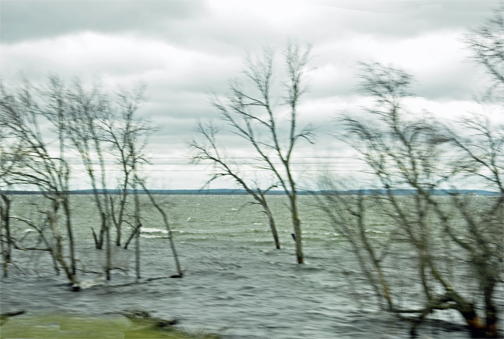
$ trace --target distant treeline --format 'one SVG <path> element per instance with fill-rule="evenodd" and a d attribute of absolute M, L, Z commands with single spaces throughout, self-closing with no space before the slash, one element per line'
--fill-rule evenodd
<path fill-rule="evenodd" d="M 182 189 L 178 190 L 149 190 L 150 194 L 169 195 L 248 195 L 247 191 L 238 189 L 219 189 L 197 190 L 187 190 Z M 482 190 L 435 190 L 430 194 L 441 196 L 445 196 L 461 194 L 466 195 L 497 196 L 501 195 L 498 192 Z M 345 195 L 355 195 L 360 194 L 369 195 L 374 194 L 383 195 L 387 194 L 386 190 L 381 190 L 363 189 L 361 190 L 353 190 L 339 191 L 337 193 Z M 12 191 L 4 191 L 5 193 L 23 195 L 31 195 L 42 194 L 45 192 L 39 191 L 10 190 Z M 398 189 L 396 190 L 392 190 L 392 195 L 411 195 L 418 194 L 416 190 L 403 189 L 405 190 Z M 93 189 L 88 189 L 86 190 L 75 190 L 69 191 L 70 194 L 77 195 L 84 195 L 93 194 Z M 299 191 L 298 195 L 307 195 L 329 193 L 336 193 L 336 192 L 319 191 Z M 285 191 L 269 191 L 267 195 L 285 195 Z M 122 194 L 123 190 L 107 190 L 107 194 Z M 138 194 L 146 194 L 145 190 L 138 190 Z M 133 194 L 133 190 L 128 190 L 128 194 Z M 102 190 L 98 190 L 100 194 L 105 192 Z"/>

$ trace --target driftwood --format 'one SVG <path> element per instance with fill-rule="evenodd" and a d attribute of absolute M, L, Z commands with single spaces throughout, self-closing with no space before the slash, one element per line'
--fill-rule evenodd
<path fill-rule="evenodd" d="M 126 309 L 118 313 L 132 321 L 134 325 L 138 326 L 137 330 L 143 330 L 147 328 L 160 329 L 170 331 L 176 330 L 172 327 L 178 323 L 178 319 L 172 319 L 168 320 L 151 316 L 150 312 L 142 309 L 136 308 Z"/>
<path fill-rule="evenodd" d="M 18 311 L 9 312 L 1 313 L 0 316 L 0 327 L 7 323 L 8 319 L 11 317 L 24 314 L 27 312 L 24 310 L 20 310 Z"/>

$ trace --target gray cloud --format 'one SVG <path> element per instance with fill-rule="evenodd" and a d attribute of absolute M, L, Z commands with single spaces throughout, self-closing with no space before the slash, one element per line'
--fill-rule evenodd
<path fill-rule="evenodd" d="M 333 21 L 327 29 L 333 32 L 338 32 L 342 35 L 350 32 L 373 33 L 371 34 L 398 38 L 412 36 L 440 30 L 459 30 L 480 25 L 483 21 L 498 4 L 498 0 L 488 1 L 481 1 L 477 0 L 469 1 L 436 1 L 432 0 L 402 1 L 346 0 L 341 1 L 335 0 L 320 0 L 314 4 L 314 7 L 326 8 L 320 13 L 325 17 L 334 17 Z M 328 20 L 320 19 L 319 23 L 328 24 Z M 316 26 L 317 21 L 311 23 Z"/>
<path fill-rule="evenodd" d="M 409 2 L 386 1 L 360 0 L 355 1 L 355 0 L 350 1 L 346 0 L 324 0 L 318 2 L 323 5 L 330 6 L 343 9 L 347 9 L 360 11 L 380 13 L 399 13 L 415 11 L 419 10 L 421 6 L 418 2 L 414 2 L 408 1 Z"/>
<path fill-rule="evenodd" d="M 68 78 L 74 74 L 86 80 L 96 73 L 113 92 L 117 83 L 129 89 L 137 80 L 147 82 L 147 101 L 138 113 L 161 129 L 152 136 L 150 149 L 155 157 L 186 159 L 188 152 L 184 143 L 194 135 L 195 120 L 218 119 L 218 111 L 209 104 L 207 93 L 226 94 L 229 79 L 243 79 L 241 58 L 247 50 L 253 55 L 260 54 L 263 45 L 273 47 L 281 60 L 282 49 L 288 37 L 313 45 L 313 59 L 307 74 L 311 81 L 311 91 L 305 96 L 300 109 L 300 124 L 311 122 L 318 127 L 318 142 L 316 152 L 345 152 L 329 135 L 337 126 L 330 123 L 335 114 L 343 111 L 357 115 L 365 101 L 356 91 L 357 61 L 377 61 L 402 67 L 417 79 L 411 88 L 420 98 L 416 98 L 412 110 L 431 109 L 452 114 L 464 111 L 474 91 L 484 87 L 474 79 L 481 73 L 479 69 L 467 65 L 466 50 L 460 40 L 466 28 L 480 25 L 490 13 L 483 10 L 484 6 L 493 7 L 494 1 L 478 1 L 476 10 L 474 1 L 436 1 L 432 0 L 390 1 L 324 1 L 325 5 L 316 4 L 310 0 L 228 1 L 221 0 L 157 1 L 56 1 L 50 0 L 28 1 L 1 0 L 0 34 L 2 53 L 0 71 L 4 80 L 16 78 L 16 72 L 21 70 L 34 82 L 41 82 L 50 71 Z M 231 138 L 223 125 L 222 140 L 231 153 L 242 151 L 242 141 Z M 283 65 L 279 65 L 274 88 L 281 88 Z M 313 149 L 299 149 L 299 155 L 313 155 Z"/>
<path fill-rule="evenodd" d="M 161 22 L 167 20 L 179 20 L 197 17 L 205 12 L 205 0 L 194 0 L 184 1 L 180 0 L 160 1 L 153 0 L 131 1 L 115 1 L 81 0 L 63 1 L 51 0 L 47 1 L 27 0 L 1 0 L 0 5 L 0 38 L 3 43 L 10 43 L 25 40 L 31 40 L 56 36 L 88 30 L 106 32 L 131 31 L 148 27 L 154 28 Z"/>
<path fill-rule="evenodd" d="M 319 0 L 318 3 L 324 5 L 343 9 L 347 9 L 359 11 L 379 13 L 402 13 L 420 11 L 423 7 L 434 6 L 439 6 L 446 11 L 472 12 L 477 11 L 489 11 L 500 2 L 497 0 L 443 0 L 439 1 L 433 0 L 401 1 L 367 0 Z"/>

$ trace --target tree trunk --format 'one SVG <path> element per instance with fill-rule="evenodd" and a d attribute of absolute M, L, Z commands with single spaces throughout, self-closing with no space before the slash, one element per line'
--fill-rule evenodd
<path fill-rule="evenodd" d="M 57 212 L 59 208 L 59 203 L 55 200 L 53 200 L 53 210 L 50 216 L 49 220 L 54 237 L 56 241 L 56 248 L 53 247 L 51 253 L 54 259 L 60 264 L 64 271 L 67 277 L 72 284 L 76 284 L 77 282 L 75 278 L 64 259 L 63 254 L 63 242 L 62 238 L 57 229 Z"/>
<path fill-rule="evenodd" d="M 291 212 L 293 224 L 295 238 L 297 263 L 302 265 L 304 262 L 304 258 L 302 250 L 302 241 L 301 222 L 298 215 L 297 202 L 297 193 L 295 183 L 291 174 L 291 173 L 288 161 L 284 161 L 285 168 L 289 179 L 289 183 L 291 188 L 291 193 L 290 191 L 289 197 L 291 204 Z"/>
<path fill-rule="evenodd" d="M 110 231 L 109 226 L 106 222 L 105 213 L 102 213 L 102 217 L 104 221 L 106 224 L 105 230 L 106 242 L 106 280 L 110 280 L 111 279 L 110 275 L 111 265 L 111 258 L 110 239 Z"/>
<path fill-rule="evenodd" d="M 92 231 L 95 244 L 95 248 L 100 250 L 103 249 L 104 239 L 106 231 L 106 219 L 103 217 L 104 213 L 102 212 L 99 214 L 101 215 L 102 223 L 100 229 L 98 237 L 92 227 Z"/>
<path fill-rule="evenodd" d="M 116 246 L 121 246 L 121 225 L 118 223 L 116 226 Z"/>
<path fill-rule="evenodd" d="M 475 308 L 473 304 L 469 302 L 464 298 L 454 291 L 452 290 L 447 292 L 447 301 L 451 301 L 456 304 L 456 308 L 465 320 L 472 338 L 492 338 L 496 337 L 496 332 L 490 334 L 489 328 L 482 322 L 480 317 L 478 316 Z M 494 327 L 495 323 L 490 326 Z"/>
<path fill-rule="evenodd" d="M 76 281 L 76 263 L 75 258 L 74 241 L 72 228 L 71 221 L 71 215 L 68 197 L 68 195 L 66 195 L 63 199 L 63 206 L 65 211 L 66 217 L 66 224 L 67 232 L 69 240 L 69 247 L 70 253 L 71 267 L 72 281 Z"/>
<path fill-rule="evenodd" d="M 492 338 L 497 338 L 498 334 L 497 329 L 497 325 L 498 319 L 497 314 L 497 310 L 493 302 L 492 294 L 493 296 L 494 283 L 493 279 L 489 279 L 484 289 L 485 309 L 485 318 L 486 326 L 485 330 L 487 337 Z"/>
<path fill-rule="evenodd" d="M 6 253 L 4 250 L 3 231 L 3 227 L 4 223 L 3 216 L 4 210 L 2 205 L 0 203 L 0 250 L 2 254 L 3 266 L 3 277 L 6 278 L 8 277 L 8 263 L 6 257 Z"/>
<path fill-rule="evenodd" d="M 183 275 L 176 250 L 175 245 L 173 239 L 173 234 L 169 225 L 167 221 L 165 221 L 165 224 L 169 234 L 169 239 L 171 247 L 175 262 L 177 271 L 178 273 L 178 277 L 182 277 Z"/>
<path fill-rule="evenodd" d="M 465 320 L 472 338 L 486 338 L 485 331 L 485 327 L 481 320 L 477 315 L 475 310 L 473 306 L 470 306 L 465 310 L 460 311 L 461 315 L 463 316 Z"/>
<path fill-rule="evenodd" d="M 274 219 L 272 214 L 271 211 L 267 205 L 263 204 L 263 207 L 268 217 L 269 222 L 271 231 L 272 233 L 276 248 L 277 249 L 281 249 L 278 235 Z"/>
<path fill-rule="evenodd" d="M 138 193 L 137 188 L 137 183 L 138 179 L 135 175 L 134 192 L 135 216 L 135 220 L 138 230 L 136 236 L 136 271 L 137 279 L 141 279 L 140 268 L 140 237 L 141 231 L 140 210 L 140 206 Z"/>
<path fill-rule="evenodd" d="M 10 218 L 11 200 L 5 194 L 1 194 L 2 199 L 5 205 L 1 210 L 0 216 L 1 220 L 2 218 L 0 227 L 4 228 L 6 233 L 5 236 L 7 240 L 7 245 L 5 251 L 2 247 L 4 277 L 8 277 L 8 265 L 11 260 L 11 255 L 12 241 L 10 231 Z M 3 246 L 3 239 L 1 239 Z"/>
<path fill-rule="evenodd" d="M 298 212 L 296 202 L 296 192 L 293 190 L 291 197 L 291 206 L 292 212 L 291 210 L 292 215 L 294 231 L 296 247 L 296 255 L 298 264 L 304 264 L 304 259 L 302 249 L 302 243 L 301 222 L 298 216 Z"/>
<path fill-rule="evenodd" d="M 135 254 L 136 252 L 135 261 L 136 275 L 137 279 L 140 279 L 141 278 L 140 269 L 140 230 L 139 230 L 136 235 L 135 248 Z"/>
<path fill-rule="evenodd" d="M 121 236 L 122 234 L 121 229 L 123 221 L 125 208 L 126 203 L 128 194 L 127 187 L 129 183 L 129 174 L 130 173 L 125 170 L 125 178 L 123 190 L 119 208 L 119 213 L 116 225 L 117 234 L 116 239 L 116 246 L 121 246 Z M 112 213 L 114 213 L 113 210 Z"/>
<path fill-rule="evenodd" d="M 293 218 L 294 220 L 294 225 L 296 248 L 296 252 L 297 260 L 298 264 L 302 264 L 304 263 L 304 259 L 302 249 L 302 243 L 300 221 L 298 218 Z"/>
<path fill-rule="evenodd" d="M 163 218 L 163 221 L 168 232 L 169 239 L 176 266 L 177 271 L 178 273 L 178 277 L 183 277 L 183 272 L 180 265 L 173 238 L 173 234 L 169 223 L 166 214 L 161 207 L 160 207 L 151 194 L 146 188 L 144 184 L 141 181 L 141 185 L 143 189 L 147 194 L 151 202 L 158 211 L 159 211 Z"/>

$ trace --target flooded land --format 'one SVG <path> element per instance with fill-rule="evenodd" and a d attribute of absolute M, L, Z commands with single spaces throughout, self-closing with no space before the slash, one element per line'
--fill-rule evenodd
<path fill-rule="evenodd" d="M 135 274 L 134 245 L 127 250 L 113 246 L 113 271 L 110 281 L 105 281 L 103 276 L 94 272 L 102 272 L 105 264 L 105 252 L 94 248 L 90 226 L 98 227 L 99 218 L 95 215 L 91 196 L 72 196 L 76 244 L 81 292 L 72 292 L 64 276 L 56 276 L 49 255 L 43 252 L 13 251 L 15 266 L 11 267 L 9 277 L 1 280 L 1 311 L 6 312 L 24 309 L 30 314 L 59 313 L 95 316 L 135 307 L 147 310 L 157 317 L 168 319 L 177 318 L 184 329 L 221 333 L 224 338 L 245 339 L 309 338 L 314 339 L 341 338 L 408 338 L 410 324 L 379 310 L 372 290 L 365 282 L 348 244 L 337 234 L 321 212 L 314 207 L 314 198 L 309 196 L 300 197 L 306 264 L 296 264 L 287 207 L 282 196 L 270 197 L 276 212 L 282 250 L 275 249 L 266 217 L 258 206 L 242 206 L 251 199 L 247 196 L 209 195 L 183 195 L 158 197 L 174 204 L 169 210 L 177 248 L 184 273 L 183 279 L 169 279 L 176 272 L 166 231 L 155 213 L 145 209 L 141 245 L 141 279 L 137 281 Z M 433 313 L 419 329 L 420 338 L 468 338 L 462 317 L 457 312 Z M 415 271 L 398 260 L 396 266 L 390 265 L 387 269 L 405 277 L 402 303 L 414 305 L 419 297 L 411 293 L 408 284 L 417 278 L 406 277 Z M 17 211 L 35 219 L 36 211 L 29 203 L 36 202 L 37 196 L 17 196 L 12 204 Z M 378 237 L 386 231 L 386 220 L 378 220 L 370 231 Z M 497 299 L 501 320 L 504 307 L 504 295 L 500 290 Z M 32 232 L 25 226 L 14 224 L 15 232 Z M 469 272 L 456 272 L 455 280 L 462 280 Z M 397 255 L 404 257 L 410 255 L 405 252 Z"/>

